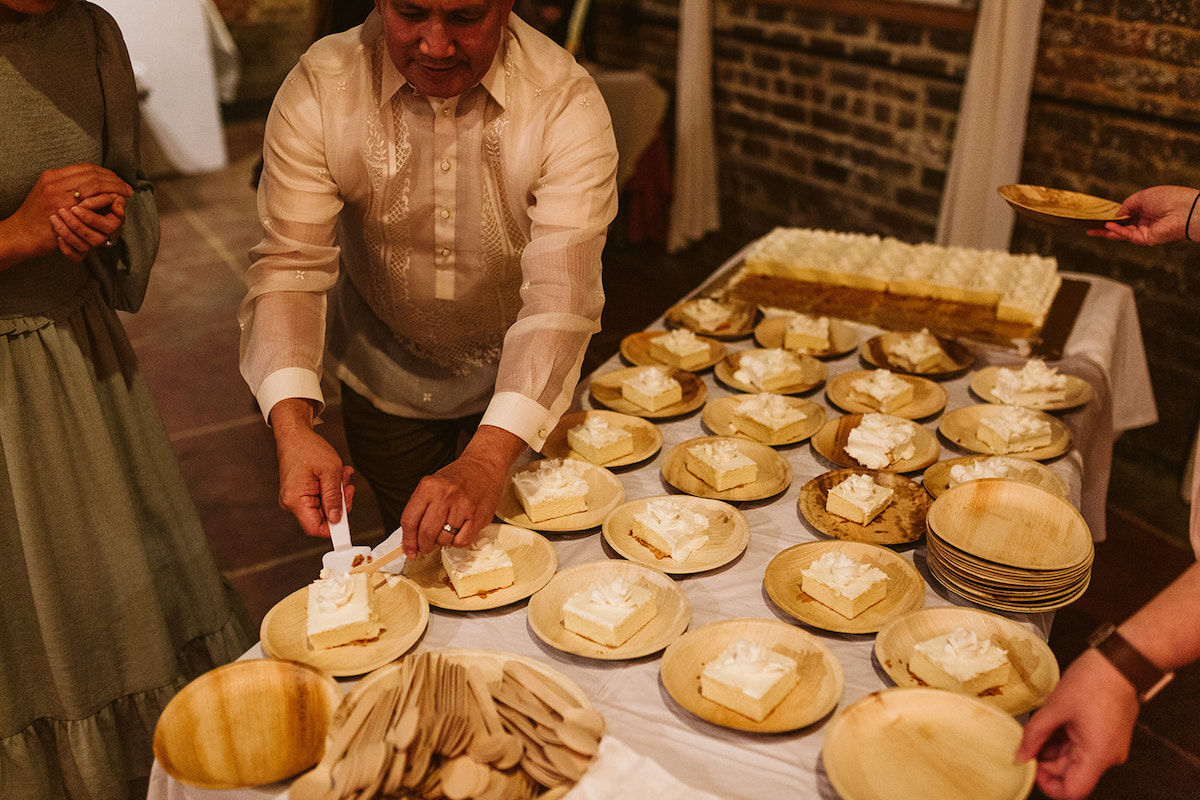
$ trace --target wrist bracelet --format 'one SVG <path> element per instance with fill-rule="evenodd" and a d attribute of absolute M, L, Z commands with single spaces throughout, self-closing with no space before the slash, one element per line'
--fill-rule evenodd
<path fill-rule="evenodd" d="M 1137 693 L 1139 703 L 1145 703 L 1174 678 L 1174 673 L 1160 669 L 1135 648 L 1120 634 L 1112 623 L 1104 623 L 1089 637 L 1088 644 L 1102 654 L 1121 675 L 1131 683 Z"/>
<path fill-rule="evenodd" d="M 1191 220 L 1197 204 L 1197 201 L 1200 201 L 1200 192 L 1198 192 L 1196 197 L 1191 205 L 1185 224 L 1185 239 L 1189 241 L 1195 241 L 1190 238 L 1189 231 Z"/>

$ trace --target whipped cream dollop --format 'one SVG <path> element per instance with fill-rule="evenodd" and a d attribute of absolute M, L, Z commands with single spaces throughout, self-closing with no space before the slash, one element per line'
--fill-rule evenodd
<path fill-rule="evenodd" d="M 997 371 L 993 394 L 1004 403 L 1012 404 L 1023 398 L 1034 396 L 1050 401 L 1065 399 L 1068 380 L 1066 375 L 1059 374 L 1056 368 L 1048 367 L 1042 359 L 1030 359 L 1021 370 L 1002 368 Z"/>
<path fill-rule="evenodd" d="M 830 331 L 830 323 L 829 318 L 824 316 L 814 317 L 803 315 L 796 315 L 788 318 L 785 324 L 785 332 L 789 333 L 807 335 L 827 339 Z"/>
<path fill-rule="evenodd" d="M 730 308 L 724 304 L 711 298 L 701 298 L 686 302 L 681 308 L 681 313 L 689 317 L 701 328 L 711 330 L 716 329 L 729 322 L 731 314 Z"/>
<path fill-rule="evenodd" d="M 591 602 L 600 607 L 617 610 L 628 610 L 633 608 L 635 604 L 631 585 L 624 579 L 617 578 L 610 581 L 598 583 L 591 588 L 588 597 Z"/>
<path fill-rule="evenodd" d="M 1010 405 L 1000 406 L 996 413 L 982 419 L 980 424 L 986 424 L 1006 438 L 1039 434 L 1049 430 L 1050 426 L 1048 422 L 1032 410 L 1020 406 Z"/>
<path fill-rule="evenodd" d="M 871 413 L 863 416 L 860 422 L 848 435 L 844 451 L 864 466 L 875 469 L 881 469 L 914 456 L 916 451 L 914 440 L 916 429 L 912 422 L 880 413 Z"/>
<path fill-rule="evenodd" d="M 733 377 L 740 382 L 752 385 L 761 390 L 765 381 L 785 371 L 798 368 L 800 363 L 796 355 L 781 348 L 768 348 L 743 353 Z"/>
<path fill-rule="evenodd" d="M 608 420 L 600 416 L 588 416 L 582 424 L 575 428 L 578 433 L 594 444 L 601 447 L 612 443 L 623 437 L 627 433 L 624 429 L 611 425 Z"/>
<path fill-rule="evenodd" d="M 919 333 L 901 337 L 891 343 L 889 349 L 892 354 L 914 365 L 918 364 L 924 360 L 942 352 L 941 346 L 936 338 L 925 329 Z"/>
<path fill-rule="evenodd" d="M 795 668 L 794 661 L 751 640 L 741 639 L 732 643 L 715 659 L 705 665 L 704 670 L 708 675 L 725 683 L 737 686 L 750 697 L 760 698 L 788 671 Z"/>
<path fill-rule="evenodd" d="M 803 409 L 791 404 L 785 396 L 768 392 L 763 392 L 751 395 L 737 403 L 734 408 L 736 413 L 755 419 L 772 428 L 777 428 L 805 418 L 807 414 Z"/>
<path fill-rule="evenodd" d="M 319 580 L 313 583 L 309 590 L 316 593 L 316 600 L 321 611 L 325 613 L 332 613 L 349 603 L 354 591 L 353 580 L 348 572 L 332 572 L 328 569 L 322 569 L 319 574 Z"/>
<path fill-rule="evenodd" d="M 867 375 L 851 382 L 851 388 L 855 391 L 868 396 L 881 403 L 903 392 L 909 384 L 886 369 L 876 369 Z"/>
<path fill-rule="evenodd" d="M 707 344 L 699 339 L 693 332 L 687 329 L 679 328 L 667 333 L 653 338 L 655 342 L 670 350 L 680 353 L 686 353 L 708 348 Z"/>
<path fill-rule="evenodd" d="M 1010 464 L 1002 458 L 994 457 L 963 464 L 957 464 L 951 467 L 950 474 L 950 485 L 976 480 L 990 478 L 1008 478 L 1013 471 Z"/>
<path fill-rule="evenodd" d="M 894 490 L 876 484 L 868 474 L 855 474 L 848 477 L 835 486 L 830 492 L 836 492 L 847 499 L 860 505 L 868 505 L 875 501 L 881 491 L 886 492 L 887 496 L 893 494 Z"/>

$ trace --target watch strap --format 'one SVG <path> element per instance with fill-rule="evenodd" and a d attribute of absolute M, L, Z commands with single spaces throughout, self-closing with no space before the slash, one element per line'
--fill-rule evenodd
<path fill-rule="evenodd" d="M 1112 623 L 1105 623 L 1089 637 L 1089 644 L 1103 655 L 1134 687 L 1138 695 L 1139 702 L 1145 703 L 1161 690 L 1175 675 L 1171 672 L 1167 672 L 1159 668 L 1124 638 Z"/>

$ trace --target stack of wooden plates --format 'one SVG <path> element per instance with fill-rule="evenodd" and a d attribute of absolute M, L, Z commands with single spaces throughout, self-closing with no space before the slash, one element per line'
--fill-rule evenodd
<path fill-rule="evenodd" d="M 1090 531 L 1079 512 L 1065 500 L 1048 491 L 1032 485 L 1002 480 L 979 480 L 961 484 L 946 491 L 932 503 L 927 519 L 927 550 L 929 570 L 939 582 L 960 595 L 983 606 L 1014 612 L 1039 612 L 1061 608 L 1079 598 L 1087 588 L 1094 554 Z"/>

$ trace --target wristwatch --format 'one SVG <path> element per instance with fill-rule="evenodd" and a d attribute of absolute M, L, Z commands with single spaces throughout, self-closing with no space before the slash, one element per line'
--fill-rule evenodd
<path fill-rule="evenodd" d="M 1162 670 L 1148 659 L 1122 636 L 1112 622 L 1105 622 L 1088 637 L 1089 646 L 1099 651 L 1134 687 L 1138 694 L 1139 703 L 1146 703 L 1174 678 L 1174 673 Z"/>

